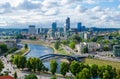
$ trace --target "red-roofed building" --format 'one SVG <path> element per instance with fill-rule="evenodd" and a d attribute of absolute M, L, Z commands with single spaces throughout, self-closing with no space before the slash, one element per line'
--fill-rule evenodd
<path fill-rule="evenodd" d="M 8 76 L 0 76 L 0 79 L 16 79 L 14 77 Z"/>

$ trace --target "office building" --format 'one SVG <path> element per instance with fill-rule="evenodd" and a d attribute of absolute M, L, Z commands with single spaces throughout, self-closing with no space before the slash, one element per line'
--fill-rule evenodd
<path fill-rule="evenodd" d="M 68 31 L 70 28 L 70 20 L 69 16 L 66 20 L 66 30 Z"/>
<path fill-rule="evenodd" d="M 113 48 L 113 52 L 115 56 L 120 56 L 120 45 L 114 45 Z"/>
<path fill-rule="evenodd" d="M 52 25 L 52 29 L 54 32 L 57 31 L 57 26 L 56 22 L 53 22 Z"/>
<path fill-rule="evenodd" d="M 82 31 L 82 23 L 79 22 L 77 25 L 77 29 L 79 33 L 80 32 Z"/>
<path fill-rule="evenodd" d="M 29 34 L 31 35 L 35 35 L 36 33 L 35 25 L 29 25 Z"/>

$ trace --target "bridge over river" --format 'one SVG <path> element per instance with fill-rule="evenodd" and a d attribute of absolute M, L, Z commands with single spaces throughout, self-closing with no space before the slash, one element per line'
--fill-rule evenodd
<path fill-rule="evenodd" d="M 48 54 L 38 57 L 43 61 L 47 59 L 53 59 L 57 57 L 64 58 L 65 58 L 71 61 L 75 60 L 78 61 L 83 61 L 81 60 L 87 57 L 88 56 L 72 56 L 68 55 L 56 54 Z"/>

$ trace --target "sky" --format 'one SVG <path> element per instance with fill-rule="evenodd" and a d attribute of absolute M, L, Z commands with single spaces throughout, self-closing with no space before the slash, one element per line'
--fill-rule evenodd
<path fill-rule="evenodd" d="M 91 27 L 108 28 L 120 28 L 120 0 L 0 0 L 0 28 L 24 28 L 29 26 L 27 25 L 35 25 L 38 27 L 51 27 L 52 22 L 57 22 L 57 26 L 59 27 L 63 27 L 65 22 L 66 17 L 70 17 L 71 23 L 71 27 L 77 27 L 77 23 L 80 22 L 82 22 L 82 26 L 83 25 L 87 27 Z"/>

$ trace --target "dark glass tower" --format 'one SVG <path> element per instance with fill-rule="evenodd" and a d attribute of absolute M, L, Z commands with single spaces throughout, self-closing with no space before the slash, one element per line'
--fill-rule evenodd
<path fill-rule="evenodd" d="M 52 25 L 52 29 L 54 32 L 57 31 L 57 26 L 56 22 L 53 22 Z"/>
<path fill-rule="evenodd" d="M 70 20 L 69 16 L 66 20 L 66 30 L 69 30 L 70 28 Z"/>
<path fill-rule="evenodd" d="M 82 23 L 79 22 L 77 25 L 77 29 L 79 33 L 80 32 L 82 31 Z"/>

